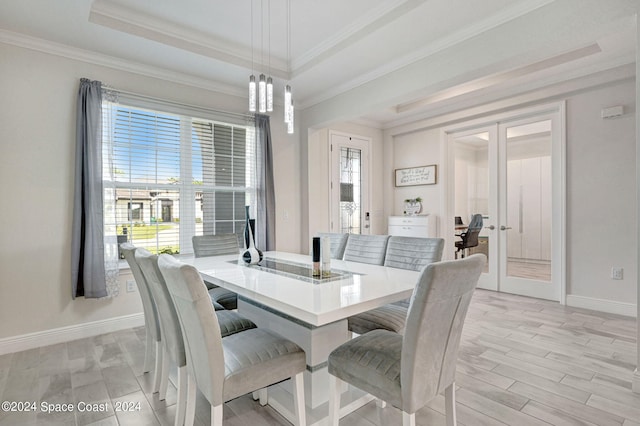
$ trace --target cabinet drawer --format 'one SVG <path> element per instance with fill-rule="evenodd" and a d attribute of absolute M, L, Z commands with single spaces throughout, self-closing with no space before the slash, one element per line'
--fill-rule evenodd
<path fill-rule="evenodd" d="M 390 225 L 388 228 L 388 234 L 394 236 L 422 237 L 428 237 L 428 228 L 425 226 L 398 225 L 397 225 Z"/>
<path fill-rule="evenodd" d="M 389 226 L 427 226 L 428 218 L 427 216 L 417 216 L 413 217 L 407 216 L 389 216 Z"/>

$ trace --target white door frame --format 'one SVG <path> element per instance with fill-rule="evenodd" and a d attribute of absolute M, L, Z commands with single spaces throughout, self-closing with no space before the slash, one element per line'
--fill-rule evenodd
<path fill-rule="evenodd" d="M 445 258 L 449 259 L 453 257 L 454 235 L 454 209 L 455 171 L 454 164 L 455 158 L 452 145 L 450 141 L 450 135 L 454 133 L 460 134 L 463 132 L 495 126 L 502 123 L 515 122 L 522 119 L 547 116 L 557 113 L 558 125 L 553 131 L 554 135 L 552 146 L 552 221 L 553 225 L 552 234 L 552 282 L 559 283 L 557 298 L 561 304 L 566 305 L 566 136 L 565 101 L 561 101 L 522 109 L 515 109 L 511 111 L 461 123 L 443 128 L 441 135 L 441 142 L 442 164 L 446 167 L 442 174 L 444 181 L 444 210 L 443 226 L 445 242 Z M 497 174 L 497 170 L 490 171 Z"/>
<path fill-rule="evenodd" d="M 371 159 L 371 151 L 372 139 L 368 137 L 333 130 L 329 130 L 329 169 L 330 187 L 329 191 L 330 199 L 329 205 L 330 229 L 331 232 L 339 232 L 339 197 L 336 195 L 339 194 L 339 167 L 336 169 L 334 154 L 339 151 L 333 147 L 335 136 L 356 139 L 362 143 L 354 142 L 352 147 L 362 149 L 363 153 L 362 163 L 361 212 L 360 222 L 362 234 L 370 234 L 371 230 L 371 220 L 366 218 L 365 215 L 370 212 L 371 188 L 370 181 Z"/>

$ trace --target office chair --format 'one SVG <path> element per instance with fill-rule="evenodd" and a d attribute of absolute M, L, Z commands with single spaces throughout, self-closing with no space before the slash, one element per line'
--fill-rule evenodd
<path fill-rule="evenodd" d="M 466 231 L 460 234 L 461 240 L 455 242 L 455 246 L 457 249 L 455 254 L 455 258 L 458 259 L 458 253 L 461 252 L 461 257 L 464 258 L 465 256 L 465 250 L 469 248 L 478 246 L 478 237 L 481 230 L 483 226 L 483 219 L 481 214 L 474 214 L 471 219 Z"/>

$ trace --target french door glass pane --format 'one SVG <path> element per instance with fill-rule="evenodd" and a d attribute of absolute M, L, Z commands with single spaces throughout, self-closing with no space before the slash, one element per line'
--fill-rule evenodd
<path fill-rule="evenodd" d="M 483 215 L 485 227 L 489 217 L 490 184 L 489 179 L 489 132 L 480 132 L 472 135 L 456 137 L 455 142 L 455 223 L 456 241 L 461 241 L 460 235 L 465 232 L 472 215 L 479 214 Z M 484 253 L 488 258 L 489 254 L 490 236 L 488 232 L 481 231 L 478 240 L 478 245 L 459 251 L 458 256 L 476 253 Z M 484 272 L 489 272 L 489 262 L 487 262 Z"/>
<path fill-rule="evenodd" d="M 547 120 L 508 128 L 506 138 L 506 204 L 507 216 L 506 220 L 507 244 L 507 276 L 551 282 L 551 276 L 551 120 Z"/>

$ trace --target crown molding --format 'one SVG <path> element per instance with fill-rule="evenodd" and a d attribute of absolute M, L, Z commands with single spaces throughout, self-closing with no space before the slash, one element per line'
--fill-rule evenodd
<path fill-rule="evenodd" d="M 0 43 L 3 43 L 52 55 L 123 71 L 176 83 L 238 97 L 245 97 L 247 93 L 243 89 L 207 79 L 148 65 L 143 64 L 73 47 L 39 38 L 6 30 L 0 29 Z"/>

